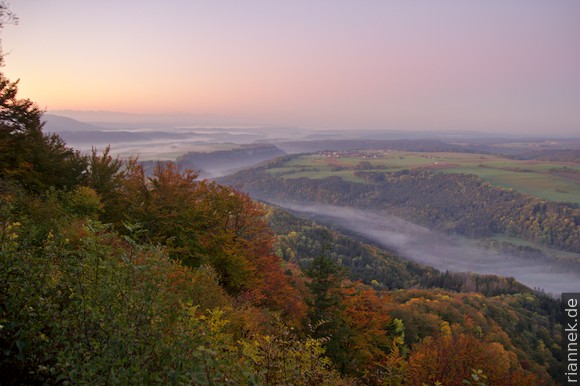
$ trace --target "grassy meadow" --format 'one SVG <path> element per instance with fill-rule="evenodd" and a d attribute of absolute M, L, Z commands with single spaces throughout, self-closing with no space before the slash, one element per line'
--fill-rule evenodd
<path fill-rule="evenodd" d="M 425 168 L 444 172 L 474 174 L 493 185 L 511 189 L 547 200 L 576 203 L 580 205 L 580 165 L 566 162 L 555 162 L 531 160 L 514 160 L 492 155 L 465 153 L 433 153 L 394 151 L 343 151 L 341 152 L 322 152 L 300 156 L 289 161 L 280 167 L 269 169 L 270 173 L 287 178 L 322 178 L 337 176 L 349 181 L 365 182 L 354 174 L 357 170 L 391 172 L 409 169 Z"/>

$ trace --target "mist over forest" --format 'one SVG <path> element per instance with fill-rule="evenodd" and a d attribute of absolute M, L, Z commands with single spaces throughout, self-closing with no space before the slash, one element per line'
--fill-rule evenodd
<path fill-rule="evenodd" d="M 504 254 L 497 254 L 485 249 L 478 247 L 464 239 L 447 235 L 410 222 L 396 216 L 352 208 L 323 205 L 302 205 L 274 202 L 275 204 L 324 224 L 354 233 L 383 247 L 395 251 L 402 256 L 417 262 L 443 271 L 462 272 L 473 272 L 481 274 L 491 274 L 512 277 L 531 288 L 541 289 L 556 296 L 564 292 L 573 292 L 578 289 L 580 278 L 580 270 L 571 270 L 568 266 L 544 259 L 532 259 Z"/>
<path fill-rule="evenodd" d="M 352 149 L 377 149 L 381 148 L 435 152 L 498 154 L 519 159 L 549 159 L 561 155 L 561 160 L 578 160 L 580 151 L 580 141 L 573 138 L 568 140 L 517 135 L 498 138 L 496 134 L 465 132 L 416 132 L 389 130 L 350 131 L 312 130 L 278 127 L 196 127 L 188 127 L 183 116 L 154 116 L 105 113 L 64 112 L 68 117 L 45 113 L 45 129 L 59 133 L 69 143 L 87 151 L 93 147 L 102 148 L 110 145 L 112 154 L 118 154 L 123 157 L 138 156 L 148 170 L 152 170 L 157 161 L 173 160 L 183 167 L 198 171 L 203 178 L 219 178 L 235 172 L 287 154 L 332 151 L 340 152 Z M 531 255 L 503 253 L 482 247 L 475 242 L 414 223 L 389 213 L 320 204 L 297 205 L 295 201 L 281 201 L 272 196 L 272 202 L 302 214 L 310 215 L 322 223 L 350 231 L 415 261 L 444 271 L 492 274 L 513 277 L 532 288 L 537 288 L 555 295 L 576 290 L 580 277 L 577 264 L 556 260 L 534 250 Z M 82 122 L 72 118 L 91 119 L 91 123 Z M 184 126 L 173 126 L 180 120 Z M 258 195 L 262 199 L 269 197 Z"/>
<path fill-rule="evenodd" d="M 580 140 L 577 87 L 580 83 L 579 2 L 380 2 L 244 1 L 243 5 L 209 0 L 156 2 L 0 1 L 0 385 L 52 385 L 549 386 L 578 383 L 577 314 L 580 301 Z"/>
<path fill-rule="evenodd" d="M 149 127 L 91 123 L 50 117 L 43 127 L 40 111 L 28 103 L 28 121 L 20 122 L 21 133 L 6 125 L 0 184 L 1 316 L 9 322 L 0 332 L 0 367 L 12 384 L 52 382 L 59 379 L 81 384 L 120 378 L 136 383 L 154 383 L 172 378 L 195 384 L 248 383 L 258 379 L 258 384 L 421 385 L 426 380 L 444 379 L 449 386 L 471 379 L 487 379 L 498 385 L 552 385 L 563 379 L 559 293 L 576 290 L 580 277 L 580 209 L 575 199 L 580 188 L 580 141 L 551 138 L 499 138 L 461 133 L 404 133 L 393 131 L 313 131 L 283 128 Z M 465 365 L 448 367 L 449 357 L 465 357 Z M 33 161 L 29 164 L 18 161 L 24 155 Z M 263 205 L 264 200 L 287 210 Z"/>

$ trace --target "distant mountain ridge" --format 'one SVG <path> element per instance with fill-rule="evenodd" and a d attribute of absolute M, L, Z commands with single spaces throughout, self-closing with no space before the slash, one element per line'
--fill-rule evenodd
<path fill-rule="evenodd" d="M 43 118 L 45 122 L 44 129 L 45 131 L 55 133 L 69 132 L 92 131 L 99 131 L 104 130 L 103 128 L 89 123 L 83 122 L 67 117 L 51 114 L 44 114 Z"/>

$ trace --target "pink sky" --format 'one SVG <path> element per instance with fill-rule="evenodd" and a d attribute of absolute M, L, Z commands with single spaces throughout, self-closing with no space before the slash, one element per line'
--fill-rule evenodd
<path fill-rule="evenodd" d="M 20 93 L 47 109 L 101 110 L 146 113 L 195 113 L 248 118 L 259 121 L 319 128 L 450 129 L 539 134 L 580 134 L 580 1 L 493 0 L 477 2 L 457 1 L 245 1 L 135 1 L 16 0 L 9 6 L 21 18 L 18 26 L 5 26 L 2 37 L 6 65 L 3 70 L 12 79 L 21 78 Z"/>

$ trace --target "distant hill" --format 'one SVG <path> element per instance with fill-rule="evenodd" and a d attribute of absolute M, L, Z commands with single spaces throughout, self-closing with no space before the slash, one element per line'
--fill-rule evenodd
<path fill-rule="evenodd" d="M 44 130 L 48 132 L 58 133 L 65 132 L 93 131 L 98 131 L 103 130 L 103 128 L 87 123 L 83 122 L 70 118 L 62 116 L 51 114 L 44 114 L 43 118 L 45 122 Z"/>
<path fill-rule="evenodd" d="M 86 131 L 73 131 L 67 132 L 65 131 L 58 134 L 69 144 L 75 145 L 82 144 L 103 144 L 126 143 L 153 143 L 156 141 L 182 141 L 196 139 L 199 134 L 193 133 L 181 133 L 157 131 L 151 132 L 112 131 L 94 131 L 88 130 Z"/>
<path fill-rule="evenodd" d="M 550 161 L 563 162 L 571 162 L 575 163 L 580 164 L 580 149 L 549 149 L 545 150 L 538 150 L 531 152 L 526 153 L 519 155 L 519 158 L 526 159 L 530 159 Z"/>
<path fill-rule="evenodd" d="M 253 165 L 285 155 L 286 153 L 274 145 L 268 144 L 252 144 L 248 145 L 242 145 L 238 148 L 230 150 L 223 150 L 211 152 L 191 152 L 178 157 L 177 162 L 186 167 L 195 170 L 202 170 L 206 172 L 211 176 L 220 175 L 227 171 L 236 170 Z"/>
<path fill-rule="evenodd" d="M 332 151 L 361 150 L 374 149 L 372 150 L 384 149 L 408 151 L 452 152 L 466 152 L 464 147 L 444 142 L 440 140 L 411 140 L 407 139 L 387 140 L 352 139 L 350 140 L 323 140 L 301 141 L 290 141 L 277 144 L 278 147 L 288 153 L 301 153 L 321 151 Z"/>

